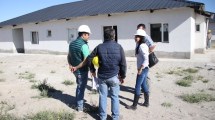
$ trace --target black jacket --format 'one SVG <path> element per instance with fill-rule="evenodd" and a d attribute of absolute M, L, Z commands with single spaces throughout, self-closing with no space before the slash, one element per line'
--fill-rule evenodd
<path fill-rule="evenodd" d="M 93 51 L 88 57 L 88 64 L 90 67 L 90 71 L 94 73 L 95 71 L 94 64 L 93 66 L 92 61 L 93 57 L 98 56 L 99 60 L 98 77 L 98 78 L 103 79 L 108 79 L 114 76 L 119 75 L 123 80 L 126 76 L 126 61 L 124 51 L 120 44 L 119 44 L 112 40 L 106 40 L 105 42 L 97 46 Z"/>

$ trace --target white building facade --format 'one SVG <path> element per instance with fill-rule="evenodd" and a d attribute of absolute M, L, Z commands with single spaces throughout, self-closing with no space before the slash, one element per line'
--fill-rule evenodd
<path fill-rule="evenodd" d="M 136 32 L 136 28 L 139 23 L 142 23 L 146 25 L 146 30 L 147 34 L 151 35 L 156 45 L 155 51 L 159 57 L 176 58 L 192 58 L 192 55 L 196 53 L 204 53 L 206 44 L 207 26 L 207 21 L 205 16 L 198 14 L 192 8 L 184 7 L 181 8 L 165 9 L 150 11 L 145 11 L 129 12 L 108 14 L 92 16 L 79 17 L 75 17 L 68 19 L 57 20 L 53 20 L 35 23 L 27 23 L 14 26 L 5 26 L 0 29 L 0 51 L 3 52 L 35 53 L 53 53 L 57 54 L 60 53 L 67 54 L 69 42 L 73 40 L 77 37 L 77 29 L 80 25 L 84 24 L 88 25 L 91 29 L 92 33 L 90 37 L 89 44 L 90 50 L 93 50 L 98 44 L 102 43 L 103 39 L 103 32 L 104 28 L 112 26 L 116 30 L 117 36 L 117 42 L 122 45 L 124 49 L 127 56 L 134 56 L 135 43 L 134 40 L 134 33 Z"/>

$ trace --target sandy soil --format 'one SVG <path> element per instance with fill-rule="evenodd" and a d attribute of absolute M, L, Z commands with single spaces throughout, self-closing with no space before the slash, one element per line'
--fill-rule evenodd
<path fill-rule="evenodd" d="M 196 55 L 196 57 L 190 60 L 168 59 L 160 59 L 160 63 L 151 69 L 149 74 L 150 80 L 150 88 L 151 92 L 150 97 L 150 107 L 146 108 L 139 105 L 136 111 L 129 110 L 124 107 L 128 105 L 132 104 L 136 75 L 135 58 L 127 58 L 128 69 L 125 83 L 121 86 L 120 99 L 120 118 L 124 120 L 177 120 L 181 119 L 186 120 L 215 120 L 215 102 L 209 102 L 195 103 L 193 104 L 185 102 L 179 98 L 180 95 L 188 93 L 199 93 L 203 92 L 215 96 L 215 51 L 211 51 L 205 55 Z M 96 113 L 77 113 L 72 107 L 74 103 L 76 84 L 68 87 L 61 83 L 65 80 L 70 80 L 75 82 L 75 79 L 68 69 L 66 58 L 64 55 L 31 55 L 9 54 L 0 54 L 0 79 L 2 80 L 0 83 L 0 102 L 5 101 L 10 105 L 15 107 L 7 112 L 22 117 L 30 114 L 34 114 L 38 112 L 47 110 L 56 111 L 67 111 L 75 113 L 75 119 L 80 120 L 92 120 L 98 118 Z M 37 98 L 31 98 L 39 95 L 39 91 L 35 89 L 31 89 L 32 82 L 26 79 L 20 78 L 20 73 L 24 73 L 27 71 L 35 74 L 34 80 L 38 83 L 46 79 L 48 84 L 54 87 L 57 91 L 52 97 L 39 99 Z M 182 70 L 189 68 L 194 68 L 200 71 L 192 76 L 201 76 L 209 81 L 206 84 L 196 78 L 191 87 L 182 87 L 175 84 L 175 82 L 186 76 L 180 76 L 173 74 L 166 74 L 171 70 Z M 98 94 L 94 94 L 90 91 L 91 81 L 89 81 L 85 94 L 86 106 L 98 105 Z M 108 103 L 107 108 L 109 119 L 111 115 L 111 109 L 110 98 L 108 98 Z M 172 107 L 165 107 L 161 105 L 163 102 L 171 103 Z M 144 102 L 143 95 L 139 102 L 140 104 Z M 50 72 L 54 70 L 54 73 Z"/>

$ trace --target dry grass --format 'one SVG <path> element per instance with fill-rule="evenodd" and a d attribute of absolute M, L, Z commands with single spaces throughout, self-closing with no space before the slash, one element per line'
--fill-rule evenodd
<path fill-rule="evenodd" d="M 44 79 L 42 83 L 37 84 L 33 84 L 31 87 L 31 89 L 38 89 L 40 92 L 40 96 L 35 96 L 31 98 L 43 98 L 46 97 L 44 98 L 50 97 L 49 94 L 49 92 L 55 92 L 56 90 L 56 89 L 48 84 L 47 83 L 47 79 Z"/>
<path fill-rule="evenodd" d="M 58 112 L 46 111 L 42 111 L 44 112 L 40 112 L 34 115 L 28 116 L 28 119 L 35 120 L 74 120 L 75 118 L 75 114 L 73 113 L 62 111 L 64 112 Z"/>
<path fill-rule="evenodd" d="M 165 73 L 171 75 L 176 75 L 181 76 L 191 74 L 198 73 L 199 70 L 194 68 L 191 68 L 183 69 L 180 67 L 176 68 L 178 69 L 169 70 L 169 71 Z"/>
<path fill-rule="evenodd" d="M 25 73 L 19 73 L 19 79 L 24 79 L 31 80 L 35 78 L 35 74 L 33 73 L 31 73 L 27 71 L 23 72 Z"/>
<path fill-rule="evenodd" d="M 57 72 L 53 70 L 49 73 L 55 74 L 53 73 L 55 73 Z"/>
<path fill-rule="evenodd" d="M 201 93 L 197 93 L 195 94 L 185 94 L 180 96 L 180 98 L 181 98 L 185 101 L 191 103 L 195 103 L 206 102 L 215 101 L 215 97 L 209 94 Z"/>
<path fill-rule="evenodd" d="M 72 85 L 74 84 L 74 82 L 70 80 L 66 80 L 61 83 L 67 86 L 70 85 Z"/>
<path fill-rule="evenodd" d="M 1 78 L 0 81 L 1 82 L 5 82 L 6 80 Z"/>
<path fill-rule="evenodd" d="M 165 102 L 161 104 L 161 106 L 169 108 L 170 107 L 172 107 L 172 104 L 168 102 Z"/>
<path fill-rule="evenodd" d="M 1 101 L 0 104 L 0 120 L 18 120 L 18 118 L 16 116 L 8 114 L 8 111 L 10 111 L 14 109 L 15 109 L 15 105 L 8 104 L 8 102 L 6 101 Z"/>
<path fill-rule="evenodd" d="M 194 79 L 194 77 L 190 75 L 187 76 L 183 78 L 183 79 L 176 82 L 177 85 L 185 87 L 190 87 Z"/>

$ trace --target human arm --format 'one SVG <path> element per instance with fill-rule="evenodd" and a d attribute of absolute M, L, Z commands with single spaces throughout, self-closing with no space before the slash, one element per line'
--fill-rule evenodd
<path fill-rule="evenodd" d="M 145 42 L 146 44 L 149 48 L 149 53 L 153 52 L 156 46 L 153 41 L 151 37 L 150 36 L 146 36 L 145 38 Z"/>
<path fill-rule="evenodd" d="M 92 76 L 96 76 L 95 70 L 96 72 L 96 70 L 92 62 L 93 58 L 98 55 L 98 45 L 91 53 L 88 57 L 87 59 L 87 63 L 90 69 L 90 71 L 92 75 Z"/>
<path fill-rule="evenodd" d="M 123 48 L 122 47 L 120 48 L 121 60 L 119 66 L 120 70 L 119 71 L 119 79 L 121 83 L 124 83 L 124 80 L 126 76 L 127 67 L 126 62 L 125 54 Z"/>
<path fill-rule="evenodd" d="M 142 45 L 140 46 L 140 50 L 143 60 L 143 61 L 141 65 L 138 69 L 138 75 L 140 75 L 143 69 L 148 66 L 149 62 L 149 57 L 148 59 L 149 54 L 149 51 L 148 46 L 144 45 Z"/>
<path fill-rule="evenodd" d="M 87 58 L 89 55 L 89 48 L 87 44 L 84 44 L 81 48 L 82 54 L 84 58 L 82 62 L 76 66 L 74 68 L 73 66 L 73 71 L 77 71 L 76 70 L 81 68 L 87 64 Z"/>

